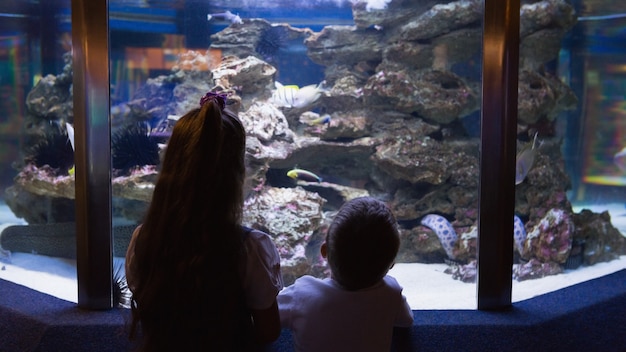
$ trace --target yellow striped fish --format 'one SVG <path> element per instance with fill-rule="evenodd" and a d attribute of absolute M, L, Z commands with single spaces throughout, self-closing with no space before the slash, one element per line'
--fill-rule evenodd
<path fill-rule="evenodd" d="M 293 107 L 297 99 L 297 95 L 299 91 L 299 87 L 296 85 L 283 85 L 279 82 L 275 82 L 276 91 L 274 90 L 270 101 L 274 104 L 280 107 Z"/>

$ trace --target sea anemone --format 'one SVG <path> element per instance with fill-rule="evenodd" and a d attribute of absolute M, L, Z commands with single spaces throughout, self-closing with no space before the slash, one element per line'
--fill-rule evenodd
<path fill-rule="evenodd" d="M 74 152 L 67 135 L 55 129 L 51 129 L 42 139 L 27 150 L 25 158 L 26 163 L 31 163 L 38 167 L 41 167 L 45 165 L 58 170 L 59 174 L 67 174 L 68 170 L 74 166 Z"/>
<path fill-rule="evenodd" d="M 152 165 L 158 165 L 159 161 L 159 149 L 157 141 L 149 135 L 147 126 L 143 123 L 136 123 L 123 128 L 114 134 L 112 138 L 112 167 L 125 173 L 129 173 L 129 170 L 137 166 Z"/>
<path fill-rule="evenodd" d="M 267 61 L 271 61 L 278 53 L 280 49 L 284 47 L 288 38 L 288 33 L 286 28 L 281 26 L 270 26 L 263 30 L 260 35 L 255 49 L 257 53 L 261 55 L 263 59 Z"/>

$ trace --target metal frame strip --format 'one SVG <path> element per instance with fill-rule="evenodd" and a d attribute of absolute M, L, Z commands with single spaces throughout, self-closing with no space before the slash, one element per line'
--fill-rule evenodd
<path fill-rule="evenodd" d="M 484 0 L 483 59 L 482 86 L 480 165 L 478 240 L 477 297 L 479 310 L 494 310 L 505 309 L 511 306 L 513 250 L 513 220 L 515 196 L 515 173 L 517 118 L 520 0 Z"/>
<path fill-rule="evenodd" d="M 109 91 L 108 0 L 72 0 L 73 88 L 75 139 L 75 167 L 77 255 L 78 307 L 90 309 L 112 309 L 112 258 L 111 183 L 110 112 Z"/>

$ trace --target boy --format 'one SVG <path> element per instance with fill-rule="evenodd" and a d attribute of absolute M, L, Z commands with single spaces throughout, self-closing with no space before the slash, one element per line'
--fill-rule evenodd
<path fill-rule="evenodd" d="M 408 327 L 413 324 L 413 314 L 396 280 L 386 274 L 393 265 L 400 243 L 396 220 L 389 208 L 382 202 L 370 197 L 360 197 L 345 203 L 337 213 L 328 230 L 325 242 L 321 247 L 321 255 L 327 259 L 332 278 L 320 279 L 305 275 L 279 293 L 278 298 L 281 326 L 292 330 L 296 351 L 390 351 L 393 326 Z"/>

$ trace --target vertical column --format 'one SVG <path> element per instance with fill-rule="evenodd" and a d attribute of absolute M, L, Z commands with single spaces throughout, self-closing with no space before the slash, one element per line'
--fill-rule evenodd
<path fill-rule="evenodd" d="M 108 309 L 112 307 L 112 258 L 111 213 L 111 181 L 109 104 L 108 0 L 72 0 L 73 87 L 74 123 L 76 132 L 75 141 L 75 165 L 77 248 L 78 304 L 82 308 L 93 309 Z"/>
<path fill-rule="evenodd" d="M 519 49 L 519 34 L 520 0 L 484 0 L 484 24 L 482 88 L 480 169 L 478 239 L 478 281 L 477 285 L 478 309 L 483 310 L 505 309 L 511 305 L 513 250 L 513 222 L 515 195 L 515 174 Z"/>

